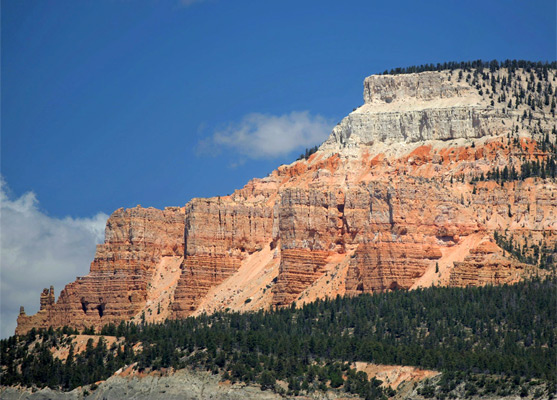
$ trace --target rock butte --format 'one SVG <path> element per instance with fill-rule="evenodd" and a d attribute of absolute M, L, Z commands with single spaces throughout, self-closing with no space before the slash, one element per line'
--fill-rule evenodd
<path fill-rule="evenodd" d="M 98 246 L 89 274 L 66 286 L 56 302 L 52 287 L 41 294 L 39 312 L 28 317 L 22 308 L 15 333 L 22 334 L 34 327 L 65 326 L 82 328 L 126 321 L 159 321 L 227 309 L 244 311 L 309 302 L 318 298 L 439 285 L 461 286 L 510 283 L 545 271 L 518 262 L 494 242 L 494 231 L 503 232 L 517 241 L 544 242 L 552 249 L 557 239 L 557 185 L 555 180 L 535 178 L 499 184 L 492 180 L 470 184 L 470 179 L 497 167 L 519 167 L 524 160 L 540 160 L 547 155 L 539 150 L 539 130 L 550 133 L 550 140 L 555 143 L 555 118 L 541 102 L 530 118 L 520 118 L 529 106 L 508 107 L 506 102 L 492 104 L 487 90 L 477 90 L 485 82 L 480 72 L 476 85 L 457 77 L 459 70 L 415 74 L 370 76 L 364 80 L 364 103 L 336 125 L 330 136 L 310 158 L 280 167 L 264 179 L 255 179 L 229 196 L 193 200 L 184 207 L 117 209 L 107 221 L 105 243 Z M 527 72 L 516 71 L 525 78 L 518 82 L 527 92 Z M 503 68 L 491 74 L 503 79 L 509 73 Z M 556 71 L 551 69 L 544 85 L 555 80 Z"/>

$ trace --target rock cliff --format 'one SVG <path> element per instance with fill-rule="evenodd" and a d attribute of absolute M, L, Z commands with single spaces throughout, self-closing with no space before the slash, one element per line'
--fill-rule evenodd
<path fill-rule="evenodd" d="M 17 334 L 24 333 L 34 327 L 66 325 L 81 329 L 93 326 L 98 328 L 111 322 L 118 323 L 123 320 L 130 320 L 145 308 L 149 287 L 169 258 L 183 260 L 184 242 L 184 210 L 180 208 L 168 208 L 161 210 L 138 207 L 131 209 L 120 209 L 114 212 L 107 222 L 105 234 L 105 243 L 97 246 L 95 258 L 91 264 L 91 271 L 86 277 L 78 277 L 76 281 L 67 285 L 61 293 L 58 301 L 54 302 L 53 288 L 43 291 L 40 311 L 32 316 L 27 316 L 23 310 L 18 318 Z"/>
<path fill-rule="evenodd" d="M 200 303 L 211 288 L 218 285 L 238 271 L 243 261 L 250 255 L 263 249 L 271 240 L 273 219 L 272 214 L 272 208 L 266 205 L 264 196 L 260 199 L 251 200 L 226 197 L 213 199 L 193 199 L 186 207 L 185 230 L 186 243 L 185 250 L 186 256 L 181 266 L 181 274 L 175 294 L 172 308 L 175 317 L 180 318 L 188 316 L 197 309 Z"/>
<path fill-rule="evenodd" d="M 557 188 L 554 160 L 555 142 L 554 69 L 532 70 L 499 68 L 495 70 L 460 70 L 372 76 L 364 80 L 364 103 L 336 125 L 330 136 L 311 157 L 278 168 L 266 178 L 255 179 L 229 196 L 192 200 L 184 208 L 116 210 L 107 223 L 105 244 L 99 246 L 89 274 L 66 286 L 57 302 L 52 289 L 41 294 L 41 311 L 28 317 L 22 309 L 16 333 L 24 333 L 33 327 L 69 325 L 80 328 L 127 320 L 156 321 L 218 310 L 250 310 L 312 301 L 319 297 L 413 288 L 433 285 L 477 285 L 510 283 L 534 274 L 545 274 L 554 263 L 557 238 Z"/>

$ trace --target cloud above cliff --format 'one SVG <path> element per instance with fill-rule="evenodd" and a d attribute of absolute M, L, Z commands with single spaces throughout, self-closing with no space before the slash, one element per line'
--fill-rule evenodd
<path fill-rule="evenodd" d="M 203 152 L 217 148 L 231 150 L 243 156 L 254 159 L 273 158 L 286 155 L 297 149 L 302 151 L 307 147 L 311 147 L 324 141 L 329 135 L 334 124 L 331 120 L 319 115 L 311 115 L 308 111 L 294 112 L 278 116 L 256 113 L 248 114 L 238 123 L 229 124 L 225 129 L 219 130 L 208 139 L 200 143 L 199 150 Z"/>
<path fill-rule="evenodd" d="M 40 210 L 36 195 L 32 192 L 28 192 L 17 198 L 11 196 L 5 181 L 0 176 L 0 334 L 2 338 L 13 335 L 20 306 L 24 306 L 28 315 L 38 311 L 40 294 L 43 288 L 54 285 L 57 296 L 66 284 L 87 273 L 95 252 L 95 245 L 102 242 L 104 238 L 104 229 L 108 216 L 101 212 L 90 218 L 72 218 L 68 217 L 61 219 L 48 216 Z"/>

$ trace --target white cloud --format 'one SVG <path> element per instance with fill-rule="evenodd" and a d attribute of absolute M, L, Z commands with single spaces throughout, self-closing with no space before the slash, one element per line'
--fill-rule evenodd
<path fill-rule="evenodd" d="M 250 158 L 272 158 L 285 155 L 297 149 L 303 149 L 319 144 L 327 138 L 334 124 L 329 120 L 319 115 L 312 116 L 308 111 L 298 112 L 294 111 L 289 114 L 278 116 L 257 113 L 247 114 L 238 124 L 231 124 L 225 129 L 217 132 L 207 141 L 200 144 L 201 148 L 205 150 L 216 147 L 223 148 L 228 148 Z"/>
<path fill-rule="evenodd" d="M 57 296 L 65 285 L 75 280 L 76 277 L 86 275 L 95 252 L 95 245 L 103 241 L 105 224 L 108 216 L 101 212 L 91 218 L 53 218 L 40 211 L 36 195 L 32 192 L 28 192 L 15 199 L 10 196 L 4 180 L 0 176 L 0 337 L 4 338 L 14 334 L 19 307 L 23 305 L 28 315 L 38 312 L 40 293 L 43 288 L 54 285 Z"/>

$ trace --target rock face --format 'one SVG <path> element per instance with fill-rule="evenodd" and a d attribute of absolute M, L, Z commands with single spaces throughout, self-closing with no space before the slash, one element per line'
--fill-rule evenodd
<path fill-rule="evenodd" d="M 322 145 L 322 150 L 337 151 L 341 148 L 357 150 L 363 146 L 371 146 L 378 143 L 389 145 L 400 143 L 414 143 L 429 140 L 442 140 L 478 138 L 506 133 L 509 128 L 505 121 L 509 122 L 509 116 L 504 109 L 491 106 L 487 97 L 482 96 L 467 82 L 457 82 L 449 80 L 450 73 L 447 71 L 393 76 L 376 75 L 366 78 L 364 82 L 364 105 L 357 109 L 345 118 L 334 128 L 330 138 Z"/>
<path fill-rule="evenodd" d="M 265 204 L 264 198 L 260 201 L 244 201 L 234 198 L 227 197 L 212 199 L 193 199 L 186 207 L 185 229 L 186 245 L 185 252 L 186 256 L 181 266 L 182 271 L 174 298 L 173 309 L 175 317 L 182 318 L 187 316 L 197 309 L 199 304 L 211 288 L 218 285 L 238 271 L 244 259 L 249 255 L 262 250 L 271 240 L 273 220 L 272 208 Z"/>
<path fill-rule="evenodd" d="M 66 286 L 56 303 L 52 289 L 41 294 L 41 309 L 35 316 L 19 315 L 17 333 L 26 333 L 30 328 L 68 325 L 80 328 L 127 320 L 156 321 L 227 309 L 244 311 L 307 302 L 319 297 L 443 285 L 461 286 L 508 283 L 547 271 L 537 267 L 552 258 L 557 240 L 557 181 L 541 174 L 521 180 L 515 177 L 523 164 L 547 168 L 550 150 L 556 141 L 554 111 L 546 97 L 557 71 L 551 69 L 535 73 L 518 69 L 511 73 L 503 68 L 496 71 L 445 71 L 416 74 L 371 76 L 364 80 L 364 104 L 345 118 L 311 158 L 280 167 L 266 178 L 253 180 L 230 196 L 193 200 L 182 208 L 116 210 L 107 223 L 105 244 L 99 246 L 89 274 Z M 495 179 L 495 175 L 508 174 L 506 179 Z"/>
<path fill-rule="evenodd" d="M 107 222 L 104 244 L 98 245 L 95 258 L 91 264 L 91 273 L 66 286 L 55 304 L 53 289 L 44 291 L 41 295 L 41 309 L 36 315 L 28 316 L 21 314 L 18 318 L 17 334 L 25 333 L 33 327 L 56 326 L 66 325 L 80 329 L 93 326 L 98 328 L 110 322 L 118 323 L 123 320 L 131 320 L 144 306 L 147 299 L 148 286 L 156 270 L 156 266 L 168 257 L 183 257 L 184 243 L 184 210 L 179 208 L 168 208 L 164 210 L 137 207 L 129 210 L 120 209 L 114 212 Z"/>
<path fill-rule="evenodd" d="M 448 99 L 457 97 L 464 98 L 470 97 L 473 91 L 472 87 L 466 83 L 454 83 L 447 79 L 447 74 L 442 72 L 426 72 L 419 74 L 397 75 L 373 75 L 364 79 L 364 92 L 363 96 L 365 104 L 389 104 L 393 102 L 406 101 L 413 99 L 424 101 L 428 101 Z"/>
<path fill-rule="evenodd" d="M 530 265 L 517 262 L 504 257 L 503 252 L 494 242 L 488 239 L 482 242 L 476 247 L 471 249 L 469 254 L 463 261 L 454 263 L 454 268 L 450 277 L 450 286 L 480 286 L 488 282 L 492 284 L 499 284 L 516 282 L 527 274 L 534 275 L 537 270 Z"/>

